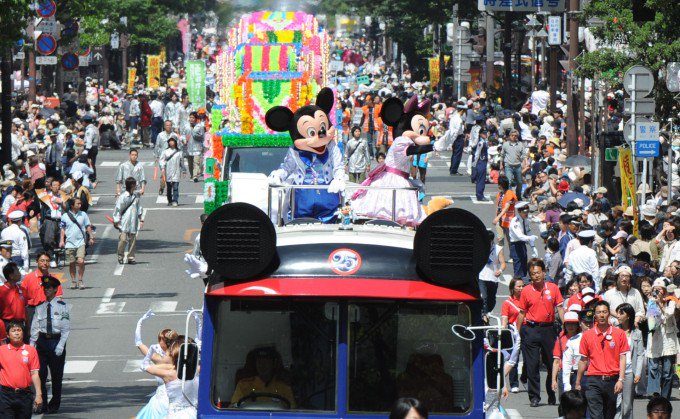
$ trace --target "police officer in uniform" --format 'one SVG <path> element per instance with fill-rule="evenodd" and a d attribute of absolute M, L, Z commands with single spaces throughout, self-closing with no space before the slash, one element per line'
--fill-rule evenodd
<path fill-rule="evenodd" d="M 11 240 L 13 244 L 11 259 L 14 262 L 23 270 L 27 271 L 29 267 L 29 247 L 28 236 L 20 226 L 25 214 L 23 211 L 17 210 L 8 214 L 7 218 L 11 221 L 11 224 L 1 231 L 0 238 L 3 240 Z"/>
<path fill-rule="evenodd" d="M 66 355 L 65 346 L 70 330 L 70 310 L 64 301 L 55 298 L 59 284 L 59 280 L 51 276 L 46 276 L 41 279 L 46 301 L 36 307 L 35 313 L 31 327 L 30 344 L 36 347 L 40 362 L 40 370 L 39 375 L 41 381 L 44 413 L 56 413 L 60 406 L 63 375 Z M 47 403 L 46 380 L 49 368 L 52 385 L 52 399 Z"/>

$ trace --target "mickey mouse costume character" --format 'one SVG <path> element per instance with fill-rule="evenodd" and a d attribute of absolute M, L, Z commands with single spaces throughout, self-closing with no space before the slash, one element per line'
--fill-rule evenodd
<path fill-rule="evenodd" d="M 329 185 L 328 189 L 300 189 L 295 191 L 295 211 L 294 218 L 315 218 L 325 222 L 335 221 L 337 207 L 341 201 L 339 192 L 345 189 L 344 175 L 345 175 L 341 152 L 334 141 L 335 131 L 328 116 L 334 102 L 334 96 L 331 89 L 323 88 L 318 93 L 315 105 L 303 106 L 294 113 L 285 106 L 277 106 L 267 111 L 265 121 L 269 128 L 278 132 L 289 132 L 294 143 L 290 149 L 279 169 L 273 171 L 269 177 L 270 185 L 292 184 L 297 185 Z"/>
<path fill-rule="evenodd" d="M 409 180 L 410 156 L 426 153 L 432 151 L 431 139 L 428 135 L 429 125 L 428 117 L 430 108 L 430 101 L 426 100 L 419 104 L 416 94 L 404 105 L 398 98 L 391 98 L 385 101 L 381 110 L 381 117 L 384 123 L 392 127 L 395 139 L 386 156 L 385 162 L 369 173 L 368 177 L 361 185 L 401 188 L 413 186 Z M 377 190 L 358 190 L 352 197 L 352 207 L 356 214 L 373 218 L 392 220 L 392 190 Z M 395 206 L 397 213 L 394 219 L 400 224 L 415 227 L 427 216 L 423 211 L 416 192 L 407 190 L 397 190 Z"/>

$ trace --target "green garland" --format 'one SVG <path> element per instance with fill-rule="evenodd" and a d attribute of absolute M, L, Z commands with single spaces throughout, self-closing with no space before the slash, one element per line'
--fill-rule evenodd
<path fill-rule="evenodd" d="M 268 134 L 265 133 L 261 134 L 227 134 L 222 136 L 222 142 L 224 147 L 288 147 L 292 146 L 292 140 L 289 134 Z"/>

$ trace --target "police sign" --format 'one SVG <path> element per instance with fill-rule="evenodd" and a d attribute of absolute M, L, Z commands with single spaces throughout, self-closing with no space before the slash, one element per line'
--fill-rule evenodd
<path fill-rule="evenodd" d="M 635 129 L 635 153 L 636 157 L 644 158 L 647 157 L 658 157 L 660 154 L 659 129 L 659 123 L 653 122 L 636 122 Z"/>

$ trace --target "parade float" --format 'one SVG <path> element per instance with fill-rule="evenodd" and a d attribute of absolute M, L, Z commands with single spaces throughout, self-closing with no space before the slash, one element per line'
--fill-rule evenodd
<path fill-rule="evenodd" d="M 328 35 L 313 15 L 300 12 L 273 12 L 261 11 L 244 15 L 236 26 L 228 30 L 228 47 L 218 56 L 217 63 L 218 68 L 216 84 L 217 98 L 212 113 L 212 140 L 206 155 L 206 177 L 204 189 L 204 204 L 206 213 L 210 213 L 228 201 L 231 177 L 228 172 L 229 160 L 226 155 L 229 148 L 264 148 L 279 147 L 284 149 L 293 143 L 287 133 L 276 133 L 267 128 L 264 120 L 267 110 L 278 105 L 286 106 L 293 110 L 311 103 L 322 86 L 326 85 L 329 59 L 329 48 Z"/>

